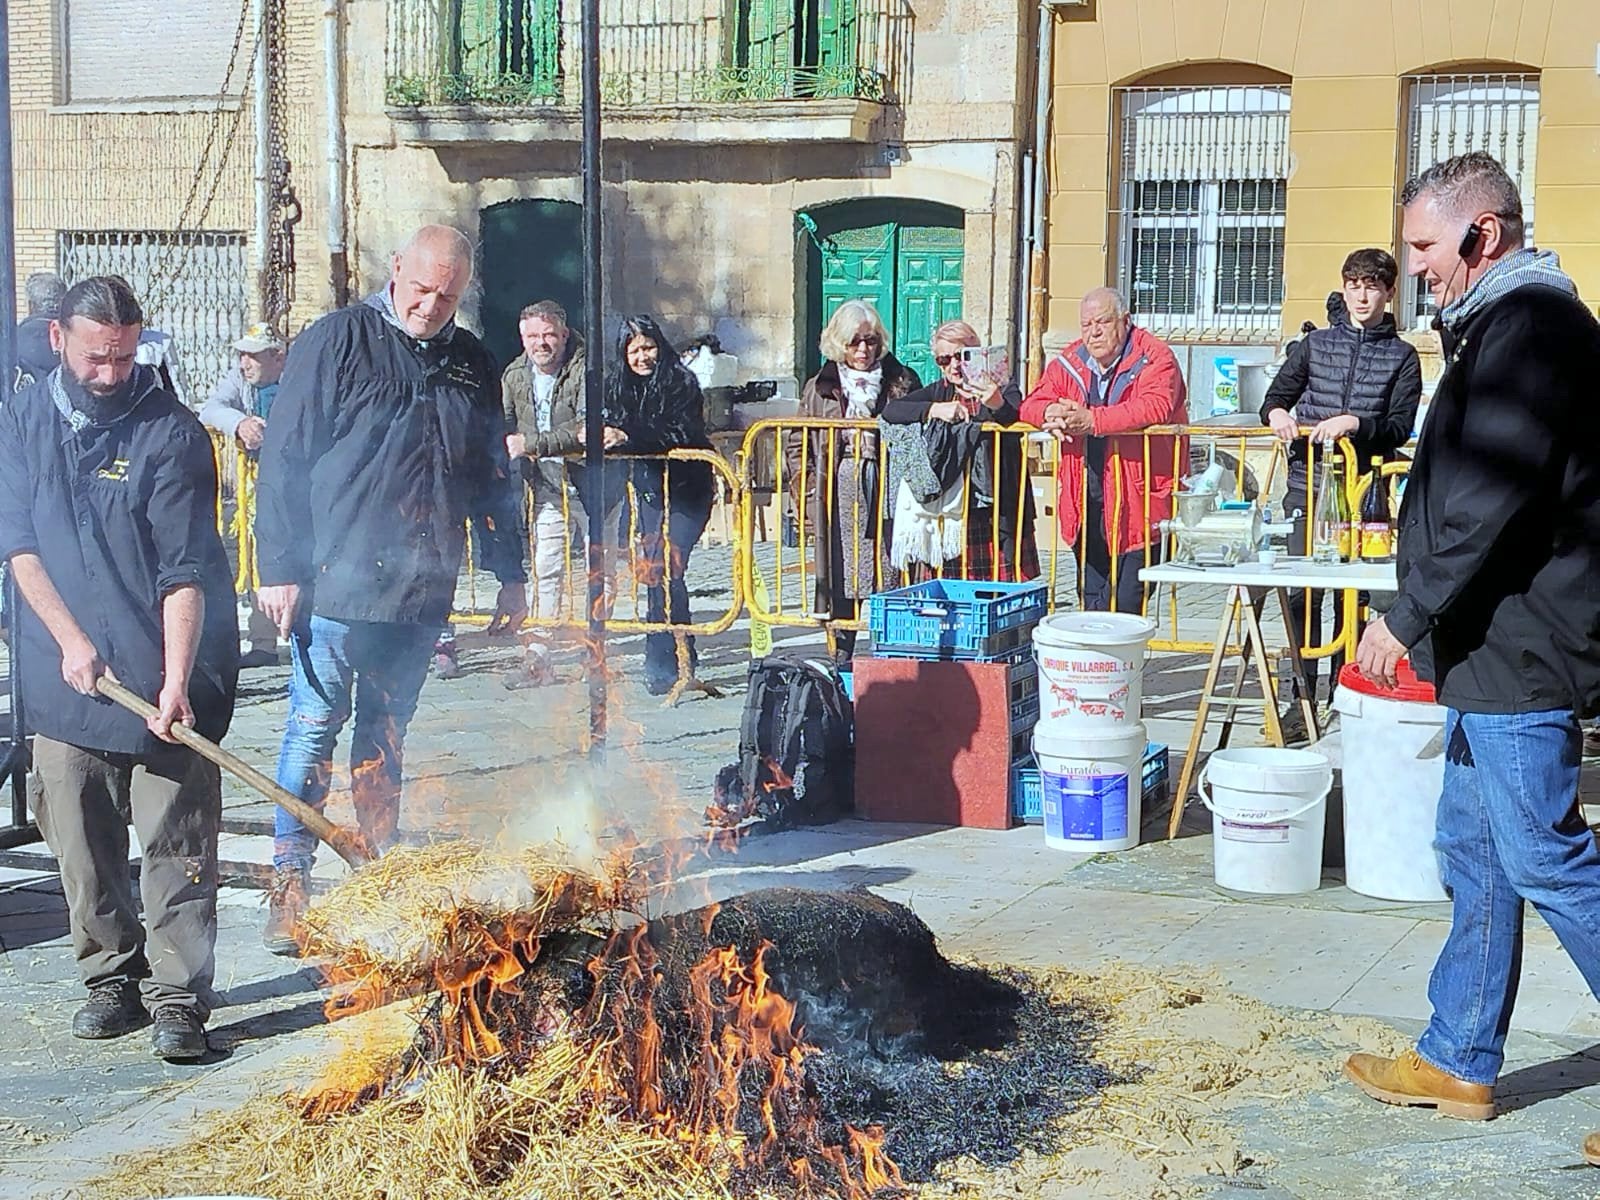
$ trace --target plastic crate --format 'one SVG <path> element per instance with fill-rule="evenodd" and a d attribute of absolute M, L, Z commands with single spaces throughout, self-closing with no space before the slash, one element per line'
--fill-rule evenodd
<path fill-rule="evenodd" d="M 1036 825 L 1043 823 L 1041 774 L 1033 757 L 1030 753 L 1013 763 L 1011 775 L 1011 798 L 1013 819 L 1024 824 Z M 1147 742 L 1142 769 L 1142 807 L 1147 814 L 1167 798 L 1169 782 L 1169 751 L 1166 745 Z"/>
<path fill-rule="evenodd" d="M 886 656 L 999 658 L 1027 643 L 1027 634 L 1047 610 L 1047 589 L 1043 583 L 1007 583 L 950 579 L 934 580 L 871 596 L 869 614 L 875 652 Z"/>

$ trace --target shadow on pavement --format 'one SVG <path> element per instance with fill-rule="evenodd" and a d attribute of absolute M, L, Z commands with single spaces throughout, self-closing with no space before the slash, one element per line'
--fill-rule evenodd
<path fill-rule="evenodd" d="M 1600 1084 L 1600 1043 L 1583 1050 L 1574 1052 L 1560 1059 L 1521 1068 L 1501 1076 L 1495 1089 L 1498 1112 L 1502 1115 L 1529 1107 L 1541 1101 L 1565 1095 Z"/>

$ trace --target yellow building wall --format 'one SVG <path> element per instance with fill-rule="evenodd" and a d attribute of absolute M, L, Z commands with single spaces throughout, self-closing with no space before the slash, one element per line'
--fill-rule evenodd
<path fill-rule="evenodd" d="M 1534 69 L 1540 73 L 1540 120 L 1535 199 L 1539 245 L 1558 251 L 1590 304 L 1600 301 L 1600 79 L 1595 68 L 1600 36 L 1600 0 L 1258 0 L 1098 0 L 1083 11 L 1067 9 L 1055 26 L 1050 173 L 1047 343 L 1076 337 L 1076 300 L 1090 288 L 1114 282 L 1107 218 L 1114 135 L 1113 88 L 1181 68 L 1226 63 L 1267 69 L 1291 77 L 1290 168 L 1286 225 L 1284 331 L 1324 315 L 1323 306 L 1347 251 L 1362 246 L 1396 247 L 1405 75 L 1421 71 L 1498 64 Z"/>

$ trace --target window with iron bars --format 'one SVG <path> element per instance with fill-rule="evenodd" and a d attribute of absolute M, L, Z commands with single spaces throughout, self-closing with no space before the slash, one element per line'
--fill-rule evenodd
<path fill-rule="evenodd" d="M 1439 161 L 1470 151 L 1487 151 L 1500 161 L 1518 187 L 1523 203 L 1527 245 L 1533 245 L 1535 176 L 1540 90 L 1537 74 L 1488 72 L 1420 75 L 1407 77 L 1407 124 L 1405 176 L 1408 180 Z M 1406 277 L 1400 307 L 1412 328 L 1427 328 L 1435 312 L 1430 292 L 1418 279 Z"/>
<path fill-rule="evenodd" d="M 1289 88 L 1252 85 L 1119 89 L 1120 175 L 1113 218 L 1118 233 L 1117 278 L 1141 324 L 1168 338 L 1215 341 L 1270 341 L 1276 338 L 1283 298 L 1284 233 L 1287 193 Z"/>
<path fill-rule="evenodd" d="M 232 347 L 250 322 L 249 235 L 232 231 L 66 230 L 57 232 L 59 272 L 69 285 L 87 277 L 112 274 L 125 278 L 144 307 L 146 327 L 172 336 L 178 358 L 177 385 L 187 402 L 198 405 L 237 359 Z"/>

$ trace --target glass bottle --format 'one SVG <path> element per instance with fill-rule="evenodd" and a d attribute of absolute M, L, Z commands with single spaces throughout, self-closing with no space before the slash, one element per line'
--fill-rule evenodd
<path fill-rule="evenodd" d="M 1330 457 L 1323 456 L 1317 489 L 1315 514 L 1312 531 L 1312 559 L 1318 562 L 1335 562 L 1339 560 L 1339 508 Z"/>
<path fill-rule="evenodd" d="M 1342 454 L 1332 452 L 1329 456 L 1332 464 L 1333 485 L 1332 489 L 1336 498 L 1338 513 L 1337 525 L 1339 554 L 1338 561 L 1349 562 L 1357 558 L 1359 549 L 1356 537 L 1356 525 L 1345 484 L 1345 474 Z"/>
<path fill-rule="evenodd" d="M 1373 457 L 1371 480 L 1361 505 L 1359 546 L 1361 560 L 1369 562 L 1392 562 L 1394 555 L 1394 525 L 1387 484 L 1381 472 L 1382 459 Z"/>

